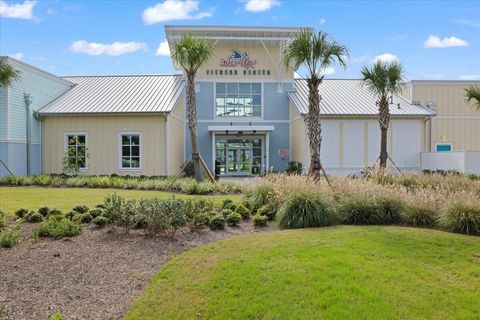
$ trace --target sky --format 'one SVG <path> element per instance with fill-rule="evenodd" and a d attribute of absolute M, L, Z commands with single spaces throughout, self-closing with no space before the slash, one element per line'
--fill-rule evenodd
<path fill-rule="evenodd" d="M 74 1 L 52 0 L 0 0 L 0 55 L 9 55 L 59 76 L 72 75 L 161 74 L 179 73 L 173 67 L 165 39 L 164 24 L 311 27 L 328 33 L 331 38 L 347 46 L 350 52 L 346 71 L 337 66 L 325 71 L 327 78 L 360 78 L 360 68 L 380 58 L 385 61 L 398 60 L 405 66 L 407 79 L 458 80 L 480 80 L 480 1 L 311 1 L 279 0 L 219 0 L 215 1 L 199 0 L 78 0 Z"/>

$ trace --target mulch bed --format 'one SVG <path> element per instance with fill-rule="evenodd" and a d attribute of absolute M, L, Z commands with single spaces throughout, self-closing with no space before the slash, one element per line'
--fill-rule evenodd
<path fill-rule="evenodd" d="M 119 228 L 113 233 L 110 228 L 98 229 L 93 226 L 85 227 L 81 236 L 54 241 L 42 239 L 38 240 L 26 240 L 12 249 L 0 249 L 0 319 L 28 319 L 45 319 L 58 311 L 67 319 L 121 319 L 132 303 L 144 290 L 150 279 L 164 263 L 174 256 L 189 248 L 235 235 L 253 232 L 272 231 L 275 227 L 254 228 L 250 220 L 236 227 L 220 231 L 205 230 L 192 232 L 183 229 L 174 239 L 144 236 L 142 231 L 135 230 L 126 235 Z M 22 224 L 22 235 L 28 234 L 33 225 Z"/>

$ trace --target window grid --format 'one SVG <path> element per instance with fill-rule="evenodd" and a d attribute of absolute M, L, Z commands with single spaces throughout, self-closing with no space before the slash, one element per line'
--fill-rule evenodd
<path fill-rule="evenodd" d="M 67 137 L 67 156 L 68 164 L 77 167 L 81 169 L 86 169 L 86 135 L 80 134 L 77 135 L 73 134 L 68 134 Z"/>
<path fill-rule="evenodd" d="M 219 117 L 261 117 L 261 83 L 216 83 L 216 100 L 215 98 L 216 109 L 215 114 Z"/>
<path fill-rule="evenodd" d="M 131 168 L 136 169 L 140 168 L 140 134 L 121 134 L 121 167 L 124 169 L 129 169 Z"/>

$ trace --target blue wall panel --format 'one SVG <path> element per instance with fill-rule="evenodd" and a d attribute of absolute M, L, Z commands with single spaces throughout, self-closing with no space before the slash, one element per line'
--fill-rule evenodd
<path fill-rule="evenodd" d="M 196 93 L 197 115 L 197 119 L 208 120 L 212 120 L 214 115 L 214 83 L 210 82 L 201 82 L 196 85 L 200 87 L 200 91 Z"/>
<path fill-rule="evenodd" d="M 264 118 L 266 121 L 271 120 L 289 120 L 289 99 L 287 93 L 287 91 L 292 89 L 292 83 L 283 83 L 283 88 L 281 93 L 277 92 L 278 83 L 264 83 L 263 90 L 264 98 L 263 96 L 264 106 Z"/>

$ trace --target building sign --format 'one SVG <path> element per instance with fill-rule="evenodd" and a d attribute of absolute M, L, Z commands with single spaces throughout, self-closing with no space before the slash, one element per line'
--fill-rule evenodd
<path fill-rule="evenodd" d="M 227 58 L 222 58 L 220 62 L 220 66 L 223 67 L 241 67 L 247 69 L 254 69 L 257 61 L 250 58 L 246 52 L 244 52 L 237 50 L 233 49 L 231 55 Z"/>
<path fill-rule="evenodd" d="M 279 157 L 283 158 L 287 158 L 289 155 L 289 150 L 287 149 L 279 149 L 278 152 Z"/>

